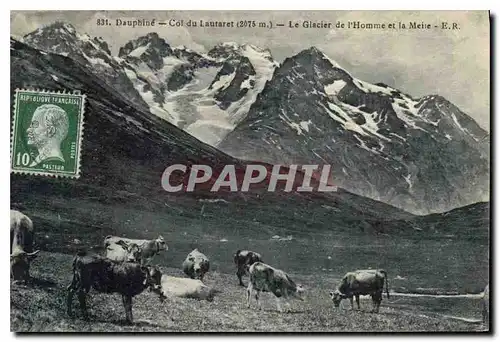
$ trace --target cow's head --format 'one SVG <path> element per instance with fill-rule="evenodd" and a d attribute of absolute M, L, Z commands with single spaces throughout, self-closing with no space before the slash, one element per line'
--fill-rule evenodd
<path fill-rule="evenodd" d="M 193 269 L 195 276 L 196 279 L 200 279 L 200 278 L 202 274 L 202 263 L 199 261 L 195 261 L 193 267 Z"/>
<path fill-rule="evenodd" d="M 159 296 L 160 301 L 163 302 L 166 298 L 163 293 L 161 284 L 162 274 L 160 270 L 155 266 L 144 266 L 143 268 L 146 274 L 146 276 L 145 285 L 149 287 L 150 291 L 151 291 L 158 294 Z"/>
<path fill-rule="evenodd" d="M 130 262 L 135 262 L 139 263 L 141 261 L 142 257 L 142 249 L 135 243 L 129 243 L 131 244 L 125 247 L 125 248 L 127 252 L 127 261 Z"/>
<path fill-rule="evenodd" d="M 16 281 L 29 281 L 29 269 L 31 261 L 35 258 L 40 251 L 39 250 L 33 251 L 35 252 L 29 253 L 25 252 L 24 250 L 17 249 L 13 251 L 10 257 L 11 274 L 12 278 Z"/>
<path fill-rule="evenodd" d="M 155 244 L 156 246 L 157 252 L 164 250 L 168 250 L 168 246 L 165 241 L 163 237 L 161 235 L 155 240 Z"/>
<path fill-rule="evenodd" d="M 347 297 L 338 290 L 334 290 L 336 291 L 332 291 L 329 293 L 332 300 L 334 304 L 334 307 L 337 308 L 339 307 L 342 300 L 346 298 Z"/>
<path fill-rule="evenodd" d="M 306 291 L 303 285 L 299 284 L 296 286 L 296 290 L 293 294 L 294 299 L 295 298 L 303 301 L 305 299 L 305 295 Z"/>

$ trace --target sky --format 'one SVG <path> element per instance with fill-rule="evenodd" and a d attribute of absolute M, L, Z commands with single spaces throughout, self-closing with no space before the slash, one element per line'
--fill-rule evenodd
<path fill-rule="evenodd" d="M 269 49 L 275 59 L 279 62 L 312 46 L 317 47 L 356 78 L 373 83 L 382 82 L 416 97 L 432 94 L 442 95 L 474 119 L 484 129 L 490 132 L 490 32 L 489 15 L 487 11 L 148 11 L 59 11 L 55 12 L 27 11 L 11 11 L 11 35 L 19 38 L 41 26 L 60 21 L 71 23 L 79 32 L 103 38 L 115 54 L 129 41 L 150 32 L 156 32 L 172 46 L 184 45 L 200 52 L 207 51 L 216 44 L 223 42 L 247 43 Z M 234 21 L 247 20 L 259 22 L 285 23 L 285 27 L 263 28 L 225 28 L 185 27 L 188 20 L 197 21 Z M 160 21 L 183 20 L 185 26 L 124 27 L 115 25 L 117 18 L 124 20 L 144 19 Z M 398 22 L 406 23 L 415 22 L 441 26 L 441 22 L 457 23 L 459 29 L 397 29 Z M 334 28 L 337 23 L 356 22 L 373 24 L 394 23 L 396 29 L 360 29 Z M 316 22 L 332 22 L 333 28 L 289 28 L 289 22 L 301 24 L 309 20 Z M 97 19 L 107 19 L 114 25 L 108 26 L 97 25 Z"/>

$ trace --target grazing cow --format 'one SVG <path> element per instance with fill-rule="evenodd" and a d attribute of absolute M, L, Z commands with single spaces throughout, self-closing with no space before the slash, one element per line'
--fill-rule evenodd
<path fill-rule="evenodd" d="M 72 317 L 72 301 L 74 293 L 76 292 L 80 303 L 80 308 L 85 319 L 88 319 L 88 315 L 86 301 L 86 296 L 91 288 L 102 293 L 118 293 L 122 295 L 122 299 L 126 314 L 126 321 L 131 324 L 133 320 L 132 313 L 132 297 L 141 293 L 147 288 L 160 295 L 160 301 L 164 301 L 164 297 L 161 291 L 161 272 L 155 267 L 148 267 L 133 263 L 125 262 L 121 263 L 115 262 L 107 258 L 95 255 L 87 255 L 84 253 L 78 253 L 73 260 L 73 278 L 71 283 L 68 287 L 67 306 L 67 314 Z"/>
<path fill-rule="evenodd" d="M 276 296 L 276 300 L 278 311 L 282 312 L 280 301 L 281 296 L 286 299 L 290 298 L 304 300 L 304 293 L 305 291 L 302 285 L 296 285 L 289 276 L 288 274 L 281 270 L 272 267 L 261 262 L 256 262 L 250 266 L 249 270 L 250 276 L 250 280 L 247 289 L 247 307 L 250 308 L 250 298 L 253 290 L 255 290 L 255 297 L 259 309 L 262 309 L 259 299 L 260 291 L 265 292 L 271 292 Z"/>
<path fill-rule="evenodd" d="M 244 250 L 238 250 L 234 256 L 234 262 L 237 267 L 237 272 L 236 274 L 239 280 L 239 285 L 244 286 L 242 281 L 242 277 L 248 273 L 250 266 L 256 262 L 263 262 L 262 258 L 260 254 L 252 251 Z"/>
<path fill-rule="evenodd" d="M 11 276 L 15 282 L 20 281 L 27 281 L 30 279 L 29 270 L 31 261 L 36 257 L 40 250 L 33 251 L 34 233 L 33 223 L 29 217 L 19 211 L 11 210 L 10 215 L 10 258 Z"/>
<path fill-rule="evenodd" d="M 188 255 L 182 265 L 184 273 L 193 279 L 198 279 L 202 281 L 205 274 L 209 271 L 210 263 L 208 258 L 196 248 L 191 252 Z"/>
<path fill-rule="evenodd" d="M 338 285 L 336 290 L 330 293 L 334 306 L 338 308 L 342 299 L 349 298 L 351 303 L 351 309 L 354 310 L 353 297 L 354 295 L 359 310 L 360 308 L 359 295 L 371 295 L 374 307 L 372 311 L 379 313 L 380 304 L 382 300 L 383 289 L 385 280 L 387 298 L 389 298 L 388 280 L 387 273 L 383 270 L 358 270 L 356 271 L 346 273 Z"/>
<path fill-rule="evenodd" d="M 120 239 L 117 243 L 113 243 L 109 244 L 106 248 L 106 257 L 111 260 L 119 262 L 135 262 L 140 263 L 142 260 L 142 251 L 138 245 L 134 243 L 127 244 Z"/>
<path fill-rule="evenodd" d="M 215 294 L 219 292 L 219 291 L 205 285 L 201 280 L 195 279 L 175 277 L 164 275 L 162 277 L 162 290 L 165 297 L 173 296 L 183 298 L 190 298 L 202 300 L 213 301 Z"/>
<path fill-rule="evenodd" d="M 134 243 L 140 247 L 141 251 L 141 263 L 148 264 L 154 256 L 162 251 L 167 251 L 168 247 L 163 237 L 161 236 L 153 240 L 136 239 L 132 239 L 109 235 L 104 240 L 104 245 L 106 249 L 110 246 L 117 243 L 129 245 L 129 244 Z"/>
<path fill-rule="evenodd" d="M 490 301 L 489 288 L 489 284 L 487 284 L 485 288 L 483 293 L 483 297 L 481 298 L 482 314 L 482 318 L 483 324 L 489 324 L 489 311 Z"/>

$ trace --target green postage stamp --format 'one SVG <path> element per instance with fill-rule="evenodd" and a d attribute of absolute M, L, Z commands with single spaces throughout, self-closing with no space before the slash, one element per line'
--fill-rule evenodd
<path fill-rule="evenodd" d="M 11 141 L 11 172 L 18 173 L 51 176 L 58 176 L 78 178 L 80 170 L 80 161 L 85 95 L 74 93 L 55 92 L 32 90 L 16 89 L 14 113 Z"/>

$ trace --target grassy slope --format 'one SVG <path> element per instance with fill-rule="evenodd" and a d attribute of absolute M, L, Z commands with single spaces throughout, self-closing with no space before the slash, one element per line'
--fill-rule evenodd
<path fill-rule="evenodd" d="M 42 253 L 32 271 L 36 281 L 34 287 L 27 287 L 15 285 L 11 286 L 11 329 L 15 331 L 83 331 L 87 332 L 110 331 L 253 331 L 257 332 L 280 331 L 352 331 L 478 331 L 482 329 L 482 325 L 445 318 L 441 315 L 461 310 L 471 314 L 476 318 L 480 317 L 477 300 L 470 300 L 463 302 L 453 300 L 445 305 L 434 299 L 419 299 L 417 303 L 414 298 L 392 297 L 389 301 L 385 297 L 379 315 L 366 312 L 371 308 L 371 300 L 362 300 L 362 310 L 352 312 L 332 309 L 327 293 L 323 286 L 332 282 L 336 278 L 328 273 L 322 273 L 317 277 L 293 275 L 297 281 L 308 284 L 308 296 L 305 302 L 292 301 L 291 312 L 281 314 L 277 312 L 275 302 L 269 294 L 263 294 L 263 312 L 256 311 L 254 300 L 250 309 L 245 306 L 245 289 L 236 285 L 236 276 L 215 272 L 210 273 L 206 280 L 207 284 L 223 290 L 212 303 L 190 299 L 170 298 L 161 305 L 156 295 L 147 292 L 135 297 L 133 311 L 136 323 L 130 326 L 124 324 L 124 312 L 119 295 L 92 294 L 90 301 L 92 323 L 81 320 L 76 299 L 74 305 L 77 318 L 72 320 L 65 315 L 65 285 L 70 282 L 71 256 L 57 253 Z M 179 269 L 162 268 L 167 274 L 180 275 Z"/>
<path fill-rule="evenodd" d="M 395 297 L 384 299 L 380 315 L 357 312 L 340 313 L 333 311 L 327 294 L 345 272 L 356 268 L 383 267 L 389 272 L 390 291 L 405 292 L 417 292 L 423 289 L 439 292 L 477 293 L 481 291 L 487 272 L 487 241 L 464 241 L 450 238 L 420 239 L 369 235 L 342 235 L 335 231 L 300 230 L 290 222 L 290 231 L 262 223 L 264 217 L 258 217 L 258 221 L 239 221 L 234 217 L 198 217 L 191 215 L 181 215 L 171 207 L 161 212 L 116 205 L 105 205 L 89 201 L 52 198 L 50 211 L 42 204 L 25 212 L 33 218 L 37 231 L 37 244 L 45 251 L 33 265 L 32 274 L 39 280 L 32 289 L 13 285 L 11 300 L 11 330 L 18 331 L 270 331 L 468 331 L 482 329 L 479 325 L 444 318 L 443 315 L 480 319 L 478 299 L 446 299 Z M 180 265 L 188 252 L 197 246 L 210 257 L 212 270 L 207 279 L 207 283 L 223 290 L 213 303 L 173 298 L 162 306 L 149 292 L 138 296 L 133 310 L 138 323 L 133 326 L 123 326 L 124 313 L 119 296 L 93 295 L 91 306 L 97 322 L 91 325 L 80 320 L 69 320 L 65 314 L 65 288 L 71 277 L 71 254 L 81 247 L 99 252 L 104 235 L 118 233 L 129 236 L 154 237 L 161 232 L 169 244 L 169 251 L 153 260 L 169 274 L 180 275 Z M 249 248 L 262 252 L 266 262 L 288 271 L 297 282 L 301 282 L 309 289 L 307 302 L 295 302 L 292 307 L 295 313 L 277 314 L 274 299 L 266 302 L 263 315 L 244 307 L 244 289 L 237 286 L 232 255 L 237 248 Z M 269 239 L 274 234 L 295 236 L 292 241 L 273 241 Z M 371 304 L 367 299 L 363 308 L 368 309 Z"/>

